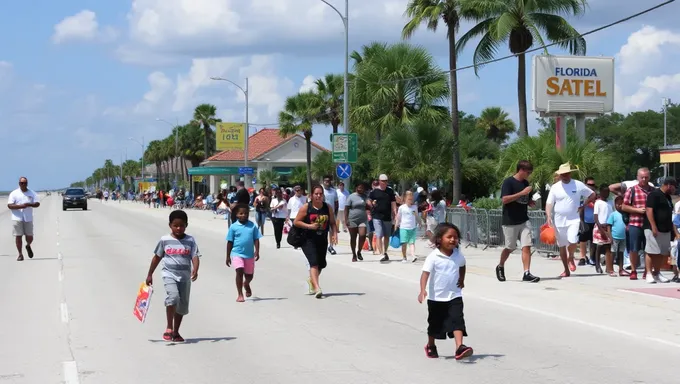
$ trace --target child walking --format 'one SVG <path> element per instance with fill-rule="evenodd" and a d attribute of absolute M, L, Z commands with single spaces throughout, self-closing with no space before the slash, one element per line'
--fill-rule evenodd
<path fill-rule="evenodd" d="M 232 264 L 236 272 L 237 302 L 244 302 L 243 290 L 245 287 L 245 297 L 252 297 L 252 292 L 251 285 L 254 275 L 255 261 L 259 261 L 259 249 L 260 245 L 259 240 L 262 236 L 260 231 L 254 223 L 249 220 L 249 207 L 244 204 L 239 204 L 234 209 L 237 220 L 229 228 L 227 236 L 227 247 L 226 264 L 229 268 Z"/>
<path fill-rule="evenodd" d="M 407 246 L 412 258 L 412 262 L 416 262 L 415 250 L 416 232 L 418 216 L 418 206 L 414 204 L 414 198 L 412 190 L 405 193 L 404 203 L 399 207 L 396 218 L 396 229 L 398 229 L 401 243 L 402 255 L 402 262 L 404 263 L 408 262 L 407 255 Z"/>
<path fill-rule="evenodd" d="M 186 212 L 177 209 L 169 214 L 169 226 L 171 230 L 171 234 L 162 236 L 155 249 L 146 280 L 146 285 L 153 286 L 153 274 L 162 259 L 163 262 L 162 277 L 167 296 L 165 300 L 167 324 L 162 338 L 167 341 L 185 342 L 179 332 L 183 317 L 189 313 L 189 303 L 191 283 L 197 279 L 200 263 L 199 259 L 200 255 L 198 247 L 194 238 L 184 232 L 189 223 Z"/>
<path fill-rule="evenodd" d="M 608 185 L 604 184 L 600 186 L 598 198 L 595 202 L 593 211 L 595 224 L 593 232 L 593 242 L 596 246 L 595 255 L 595 264 L 596 272 L 601 274 L 603 273 L 600 260 L 601 255 L 605 253 L 605 263 L 606 273 L 614 277 L 616 276 L 613 269 L 613 260 L 611 250 L 611 245 L 612 241 L 608 231 L 607 224 L 608 219 L 612 212 L 611 206 L 607 202 L 610 193 Z"/>
<path fill-rule="evenodd" d="M 622 277 L 631 275 L 630 273 L 624 269 L 624 252 L 626 248 L 626 225 L 623 219 L 622 211 L 623 197 L 621 196 L 617 196 L 614 201 L 615 211 L 612 212 L 607 220 L 608 232 L 609 236 L 611 239 L 611 252 L 615 261 L 618 266 L 618 275 Z M 613 272 L 613 265 L 609 271 L 607 272 Z M 610 276 L 615 276 L 614 274 L 610 273 Z"/>
<path fill-rule="evenodd" d="M 460 231 L 455 225 L 448 223 L 441 223 L 434 232 L 434 241 L 437 248 L 428 255 L 424 263 L 420 280 L 420 293 L 417 300 L 421 303 L 427 298 L 428 314 L 428 341 L 425 347 L 425 353 L 428 358 L 439 358 L 438 352 L 435 343 L 435 339 L 445 340 L 447 336 L 455 339 L 455 358 L 458 360 L 473 355 L 473 349 L 463 344 L 463 337 L 468 337 L 463 312 L 462 289 L 464 285 L 466 260 L 459 250 Z"/>

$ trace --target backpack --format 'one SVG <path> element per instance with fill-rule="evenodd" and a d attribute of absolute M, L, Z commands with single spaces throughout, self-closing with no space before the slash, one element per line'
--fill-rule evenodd
<path fill-rule="evenodd" d="M 630 220 L 630 214 L 627 212 L 621 212 L 622 216 L 622 219 L 625 225 L 628 225 Z M 633 206 L 635 199 L 635 186 L 632 187 L 630 202 L 626 205 Z"/>

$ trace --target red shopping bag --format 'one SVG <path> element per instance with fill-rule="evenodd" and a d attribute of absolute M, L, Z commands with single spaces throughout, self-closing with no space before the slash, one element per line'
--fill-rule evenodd
<path fill-rule="evenodd" d="M 152 287 L 143 282 L 140 286 L 139 290 L 137 294 L 135 305 L 133 311 L 133 315 L 143 324 L 147 315 L 153 291 Z"/>
<path fill-rule="evenodd" d="M 545 244 L 552 245 L 556 243 L 556 238 L 555 229 L 551 227 L 550 227 L 547 223 L 540 227 L 540 241 Z"/>

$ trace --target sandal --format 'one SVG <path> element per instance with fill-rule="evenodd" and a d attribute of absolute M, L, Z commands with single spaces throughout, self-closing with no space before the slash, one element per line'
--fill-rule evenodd
<path fill-rule="evenodd" d="M 173 337 L 172 335 L 173 333 L 171 329 L 166 329 L 166 330 L 163 334 L 163 340 L 170 341 L 171 341 Z"/>
<path fill-rule="evenodd" d="M 16 260 L 19 261 L 24 261 L 24 259 L 23 255 L 19 255 Z"/>
<path fill-rule="evenodd" d="M 172 336 L 172 341 L 175 342 L 185 342 L 185 339 L 178 333 L 174 333 Z"/>
<path fill-rule="evenodd" d="M 562 273 L 558 276 L 561 278 L 569 277 L 570 275 L 570 273 L 569 273 L 565 271 L 565 272 Z"/>
<path fill-rule="evenodd" d="M 26 245 L 25 248 L 28 254 L 29 259 L 34 257 L 34 254 L 30 245 Z"/>
<path fill-rule="evenodd" d="M 618 274 L 616 272 L 612 271 L 610 273 L 609 271 L 609 276 L 612 277 L 618 277 Z"/>

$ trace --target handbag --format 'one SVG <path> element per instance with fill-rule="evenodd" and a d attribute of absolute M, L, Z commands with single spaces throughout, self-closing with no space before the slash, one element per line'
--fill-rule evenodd
<path fill-rule="evenodd" d="M 305 244 L 307 240 L 307 236 L 306 229 L 296 227 L 293 222 L 290 228 L 287 235 L 287 240 L 288 244 L 296 248 L 298 248 Z M 308 210 L 311 205 L 311 201 L 308 207 Z"/>

